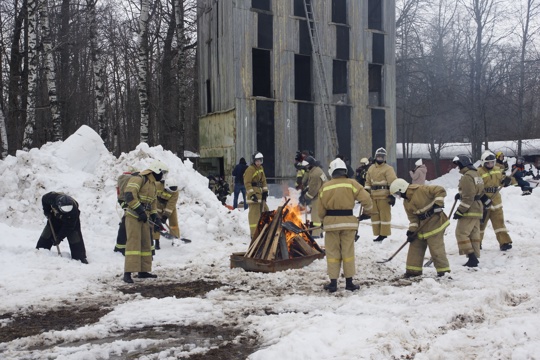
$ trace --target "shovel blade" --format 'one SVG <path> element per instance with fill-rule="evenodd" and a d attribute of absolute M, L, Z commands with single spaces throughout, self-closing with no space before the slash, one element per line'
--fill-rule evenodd
<path fill-rule="evenodd" d="M 377 263 L 385 263 L 390 261 L 393 259 L 383 259 L 385 260 L 377 261 Z"/>

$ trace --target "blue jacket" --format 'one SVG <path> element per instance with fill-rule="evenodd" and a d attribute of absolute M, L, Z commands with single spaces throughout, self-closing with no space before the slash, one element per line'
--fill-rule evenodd
<path fill-rule="evenodd" d="M 234 175 L 234 180 L 235 184 L 239 184 L 243 185 L 244 183 L 243 177 L 244 173 L 248 167 L 249 166 L 245 163 L 240 163 L 236 165 L 232 173 L 233 177 Z"/>

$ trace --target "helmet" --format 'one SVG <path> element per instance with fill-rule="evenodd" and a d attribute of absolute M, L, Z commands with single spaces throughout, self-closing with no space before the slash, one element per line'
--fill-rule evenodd
<path fill-rule="evenodd" d="M 470 157 L 467 155 L 462 154 L 455 157 L 454 156 L 453 162 L 454 164 L 459 166 L 460 170 L 461 169 L 470 165 L 472 165 L 472 161 Z"/>
<path fill-rule="evenodd" d="M 164 185 L 165 190 L 172 193 L 178 191 L 178 183 L 176 179 L 172 177 L 166 179 Z"/>
<path fill-rule="evenodd" d="M 254 161 L 260 160 L 262 164 L 263 160 L 263 154 L 259 152 L 256 152 L 253 156 L 253 162 L 256 162 Z"/>
<path fill-rule="evenodd" d="M 378 148 L 375 153 L 375 157 L 377 157 L 377 155 L 381 155 L 385 156 L 387 155 L 387 151 L 384 148 L 380 147 L 382 148 Z"/>
<path fill-rule="evenodd" d="M 481 157 L 481 161 L 482 165 L 488 168 L 492 168 L 493 167 L 495 163 L 496 157 L 491 151 L 487 150 L 485 150 Z M 492 162 L 491 166 L 486 166 L 488 162 Z"/>
<path fill-rule="evenodd" d="M 395 195 L 401 196 L 401 194 L 405 193 L 409 186 L 409 183 L 405 180 L 401 178 L 398 178 L 391 183 L 390 188 L 389 190 L 392 195 L 397 196 Z"/>
<path fill-rule="evenodd" d="M 360 162 L 361 165 L 367 165 L 371 162 L 366 158 L 365 157 L 361 159 Z"/>
<path fill-rule="evenodd" d="M 420 166 L 424 164 L 423 163 L 422 159 L 418 159 L 415 163 L 416 166 Z"/>
<path fill-rule="evenodd" d="M 502 151 L 498 151 L 497 153 L 496 151 L 496 158 L 499 159 L 502 157 L 504 157 L 504 155 Z"/>
<path fill-rule="evenodd" d="M 380 148 L 376 150 L 375 155 L 375 159 L 378 164 L 382 164 L 385 160 L 387 153 L 385 149 L 384 148 Z"/>
<path fill-rule="evenodd" d="M 347 169 L 347 167 L 344 161 L 338 158 L 335 158 L 329 165 L 329 169 L 328 171 L 330 176 L 332 176 L 335 170 L 337 170 L 341 169 L 346 171 Z"/>
<path fill-rule="evenodd" d="M 517 164 L 524 164 L 525 162 L 525 161 L 524 157 L 520 156 L 518 158 L 517 156 L 516 163 Z"/>
<path fill-rule="evenodd" d="M 305 167 L 310 164 L 306 161 L 304 159 L 301 164 L 304 168 Z"/>
<path fill-rule="evenodd" d="M 316 162 L 317 162 L 315 158 L 313 156 L 309 156 L 307 157 L 306 157 L 305 161 L 311 166 L 316 166 Z"/>
<path fill-rule="evenodd" d="M 70 196 L 63 194 L 62 194 L 56 198 L 56 205 L 59 210 L 64 213 L 68 213 L 72 211 L 74 206 L 74 202 L 72 198 Z"/>
<path fill-rule="evenodd" d="M 167 173 L 169 170 L 169 168 L 162 162 L 158 160 L 154 161 L 148 168 L 150 170 L 154 173 L 158 174 L 163 173 Z"/>

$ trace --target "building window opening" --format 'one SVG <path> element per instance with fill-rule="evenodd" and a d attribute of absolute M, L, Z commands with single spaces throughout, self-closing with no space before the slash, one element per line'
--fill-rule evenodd
<path fill-rule="evenodd" d="M 314 112 L 314 105 L 309 103 L 298 103 L 297 106 L 298 128 L 298 148 L 302 150 L 315 150 L 315 135 Z"/>
<path fill-rule="evenodd" d="M 295 88 L 295 99 L 298 100 L 312 101 L 311 88 L 311 56 L 308 56 L 295 54 L 294 63 L 295 67 L 294 72 L 295 80 L 294 78 Z"/>
<path fill-rule="evenodd" d="M 306 15 L 304 7 L 304 0 L 294 0 L 293 7 L 293 15 L 295 16 L 302 17 L 306 17 Z M 307 0 L 307 4 L 311 4 L 311 0 Z"/>
<path fill-rule="evenodd" d="M 372 154 L 374 154 L 376 150 L 381 147 L 386 148 L 386 137 L 385 114 L 385 109 L 371 109 L 372 141 Z"/>
<path fill-rule="evenodd" d="M 349 27 L 345 26 L 336 26 L 336 58 L 343 60 L 349 60 Z"/>
<path fill-rule="evenodd" d="M 264 97 L 271 98 L 271 51 L 267 50 L 259 49 L 252 49 L 252 72 L 253 92 L 253 96 L 260 96 Z"/>
<path fill-rule="evenodd" d="M 372 40 L 372 63 L 379 64 L 384 64 L 385 62 L 385 35 L 380 33 L 373 33 Z"/>
<path fill-rule="evenodd" d="M 383 30 L 382 23 L 382 0 L 368 0 L 368 29 Z"/>
<path fill-rule="evenodd" d="M 299 53 L 305 55 L 311 55 L 312 51 L 309 29 L 308 24 L 306 20 L 300 20 L 298 21 L 299 29 Z"/>
<path fill-rule="evenodd" d="M 273 16 L 269 14 L 263 13 L 258 13 L 257 32 L 258 48 L 265 49 L 273 49 Z"/>
<path fill-rule="evenodd" d="M 333 94 L 346 94 L 348 86 L 347 71 L 347 61 L 333 60 Z"/>
<path fill-rule="evenodd" d="M 252 0 L 252 8 L 255 9 L 265 10 L 270 11 L 271 9 L 271 5 L 270 0 Z"/>
<path fill-rule="evenodd" d="M 332 22 L 334 23 L 347 24 L 347 1 L 345 0 L 332 0 Z"/>
<path fill-rule="evenodd" d="M 344 156 L 349 159 L 351 158 L 351 108 L 348 106 L 335 106 L 336 116 L 336 130 L 339 147 L 338 152 Z"/>
<path fill-rule="evenodd" d="M 211 88 L 211 84 L 210 79 L 207 79 L 206 82 L 206 107 L 207 113 L 211 113 L 212 111 L 212 107 Z"/>
<path fill-rule="evenodd" d="M 265 175 L 270 178 L 275 176 L 275 141 L 274 118 L 274 101 L 266 101 L 256 100 L 256 113 L 257 143 L 257 150 L 263 154 L 264 158 L 264 165 Z"/>
<path fill-rule="evenodd" d="M 382 66 L 375 64 L 369 64 L 368 71 L 369 100 L 369 106 L 383 106 L 382 95 Z"/>

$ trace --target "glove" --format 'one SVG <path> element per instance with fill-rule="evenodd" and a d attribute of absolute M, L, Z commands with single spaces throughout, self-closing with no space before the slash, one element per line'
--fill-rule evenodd
<path fill-rule="evenodd" d="M 163 225 L 161 219 L 156 215 L 158 214 L 151 214 L 151 219 L 154 224 L 153 227 L 154 232 L 159 232 L 163 231 Z"/>
<path fill-rule="evenodd" d="M 250 195 L 252 196 L 250 197 L 252 201 L 256 203 L 258 202 L 258 198 L 257 198 L 256 194 L 252 194 L 254 195 Z"/>
<path fill-rule="evenodd" d="M 393 195 L 389 195 L 388 198 L 389 199 L 388 203 L 393 207 L 395 205 L 396 199 Z"/>
<path fill-rule="evenodd" d="M 51 214 L 49 213 L 51 212 L 44 209 L 43 212 L 45 217 L 49 218 Z"/>
<path fill-rule="evenodd" d="M 268 196 L 268 191 L 263 191 L 262 194 L 262 201 L 266 201 L 266 200 Z"/>
<path fill-rule="evenodd" d="M 163 223 L 167 223 L 166 222 L 168 218 L 168 217 L 167 215 L 163 215 L 161 218 L 161 222 Z"/>
<path fill-rule="evenodd" d="M 505 177 L 502 181 L 502 183 L 504 187 L 508 187 L 510 185 L 511 181 L 511 177 Z"/>
<path fill-rule="evenodd" d="M 454 199 L 456 200 L 456 201 L 461 199 L 461 196 L 459 192 L 455 195 Z"/>
<path fill-rule="evenodd" d="M 148 218 L 146 213 L 142 205 L 140 205 L 135 209 L 133 209 L 137 212 L 138 216 L 138 221 L 145 222 L 149 219 Z"/>
<path fill-rule="evenodd" d="M 463 216 L 463 214 L 461 212 L 457 211 L 456 211 L 453 216 L 453 219 L 458 220 L 462 218 Z"/>
<path fill-rule="evenodd" d="M 443 211 L 443 207 L 440 206 L 436 204 L 434 204 L 432 208 L 432 210 L 434 214 L 437 213 L 441 213 Z"/>
<path fill-rule="evenodd" d="M 482 202 L 485 208 L 488 209 L 491 207 L 492 203 L 492 199 L 488 197 L 485 193 L 480 199 Z"/>
<path fill-rule="evenodd" d="M 361 214 L 358 219 L 360 220 L 358 221 L 366 220 L 371 218 L 370 216 L 365 214 Z"/>
<path fill-rule="evenodd" d="M 305 194 L 303 192 L 299 197 L 299 203 L 302 204 L 306 204 Z"/>
<path fill-rule="evenodd" d="M 416 236 L 415 237 L 415 232 L 410 230 L 409 229 L 406 233 L 407 237 L 407 241 L 410 242 L 414 241 Z"/>

